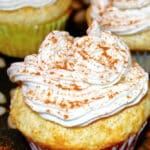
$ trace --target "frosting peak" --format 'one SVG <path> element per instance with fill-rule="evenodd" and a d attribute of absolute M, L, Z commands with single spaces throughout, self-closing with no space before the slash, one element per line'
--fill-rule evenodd
<path fill-rule="evenodd" d="M 66 32 L 62 31 L 54 31 L 49 34 L 42 43 L 38 54 L 31 55 L 25 58 L 24 62 L 19 62 L 12 64 L 8 70 L 8 75 L 13 82 L 22 82 L 22 89 L 25 102 L 35 111 L 39 113 L 41 117 L 46 119 L 68 127 L 86 125 L 97 119 L 109 116 L 127 107 L 138 103 L 147 91 L 147 86 L 148 76 L 140 66 L 135 62 L 131 62 L 131 58 L 128 47 L 119 39 L 109 32 L 99 30 L 99 27 L 95 21 L 88 30 L 88 35 L 81 37 L 77 37 L 75 38 L 71 36 Z M 100 34 L 96 33 L 100 31 Z"/>

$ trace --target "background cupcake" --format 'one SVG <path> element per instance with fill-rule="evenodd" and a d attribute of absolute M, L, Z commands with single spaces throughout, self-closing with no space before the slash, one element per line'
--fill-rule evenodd
<path fill-rule="evenodd" d="M 148 94 L 148 75 L 136 62 L 131 60 L 130 52 L 125 43 L 121 41 L 118 37 L 113 35 L 109 32 L 101 31 L 98 25 L 95 21 L 88 30 L 88 35 L 75 38 L 71 36 L 66 32 L 54 31 L 48 35 L 40 47 L 38 54 L 27 56 L 23 62 L 13 63 L 8 70 L 9 79 L 13 82 L 17 82 L 19 86 L 12 97 L 10 109 L 10 118 L 12 122 L 25 136 L 31 142 L 31 146 L 44 149 L 79 150 L 83 149 L 87 150 L 112 149 L 128 149 L 132 150 L 136 143 L 138 137 L 145 126 L 150 115 L 150 91 Z"/>
<path fill-rule="evenodd" d="M 130 48 L 131 52 L 132 50 L 133 58 L 135 59 L 144 67 L 146 71 L 150 72 L 150 63 L 149 59 L 150 55 L 150 7 L 150 1 L 146 0 L 111 0 L 103 0 L 105 1 L 99 0 L 95 0 L 91 1 L 91 4 L 87 11 L 87 20 L 89 25 L 93 19 L 94 20 L 98 21 L 102 29 L 105 29 L 110 31 L 121 37 L 126 43 Z"/>
<path fill-rule="evenodd" d="M 29 54 L 31 54 L 37 52 L 39 46 L 45 36 L 52 30 L 56 29 L 60 30 L 65 28 L 66 20 L 68 19 L 70 12 L 69 8 L 71 4 L 71 0 L 40 0 L 32 1 L 32 2 L 28 0 L 12 1 L 8 0 L 2 1 L 4 0 L 0 0 L 0 51 L 1 53 L 9 56 L 18 57 L 23 57 Z"/>

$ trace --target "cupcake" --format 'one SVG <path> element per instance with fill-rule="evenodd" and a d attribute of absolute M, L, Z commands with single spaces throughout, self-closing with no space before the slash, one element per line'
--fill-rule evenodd
<path fill-rule="evenodd" d="M 150 1 L 148 0 L 97 0 L 92 0 L 90 6 L 87 10 L 86 16 L 89 26 L 92 21 L 92 20 L 96 20 L 98 22 L 102 29 L 108 30 L 114 33 L 115 34 L 120 36 L 129 47 L 132 53 L 133 58 L 144 67 L 145 70 L 150 73 L 150 69 L 149 67 L 150 63 L 149 59 L 150 55 L 150 7 Z"/>
<path fill-rule="evenodd" d="M 0 0 L 0 53 L 13 57 L 17 57 L 22 58 L 26 56 L 27 55 L 35 53 L 38 51 L 39 46 L 43 40 L 46 35 L 51 31 L 55 29 L 59 30 L 63 30 L 65 29 L 65 25 L 70 13 L 70 10 L 71 0 L 35 0 L 31 2 L 32 1 L 26 0 L 14 1 L 6 0 Z"/>
<path fill-rule="evenodd" d="M 26 56 L 23 62 L 18 62 L 11 64 L 7 71 L 9 77 L 12 82 L 18 83 L 18 86 L 11 100 L 10 111 L 10 119 L 16 127 L 26 138 L 29 142 L 32 149 L 77 150 L 99 150 L 114 149 L 118 150 L 133 149 L 140 134 L 144 128 L 150 115 L 150 91 L 148 94 L 148 75 L 137 62 L 132 61 L 129 49 L 126 44 L 115 35 L 107 31 L 101 31 L 97 22 L 93 22 L 87 31 L 87 35 L 80 37 L 72 37 L 68 32 L 62 31 L 53 31 L 49 33 L 41 45 L 37 54 Z"/>
<path fill-rule="evenodd" d="M 101 27 L 102 28 L 110 31 L 120 36 L 126 43 L 130 48 L 132 50 L 136 50 L 141 51 L 146 50 L 150 50 L 150 38 L 149 40 L 150 32 L 150 1 L 146 0 L 112 0 L 114 1 L 108 0 L 103 0 L 105 1 L 97 0 L 93 0 L 89 9 L 87 12 L 87 18 L 89 25 L 92 20 L 94 20 L 98 21 Z"/>

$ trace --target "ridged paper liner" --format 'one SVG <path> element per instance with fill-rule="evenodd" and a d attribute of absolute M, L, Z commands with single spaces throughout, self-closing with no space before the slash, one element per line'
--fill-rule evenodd
<path fill-rule="evenodd" d="M 37 52 L 40 45 L 43 40 L 48 33 L 53 30 L 62 30 L 65 28 L 66 22 L 68 18 L 70 13 L 67 11 L 64 15 L 56 20 L 48 22 L 48 23 L 33 25 L 35 26 L 23 25 L 18 25 L 4 24 L 0 24 L 0 53 L 13 57 L 23 58 L 24 56 L 35 53 Z"/>

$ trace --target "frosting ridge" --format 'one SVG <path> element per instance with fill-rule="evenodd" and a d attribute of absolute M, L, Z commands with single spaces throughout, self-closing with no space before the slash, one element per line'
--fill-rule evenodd
<path fill-rule="evenodd" d="M 128 47 L 117 37 L 106 31 L 100 31 L 98 36 L 99 27 L 97 23 L 93 22 L 92 26 L 88 30 L 88 35 L 74 38 L 65 31 L 54 31 L 49 34 L 42 43 L 38 54 L 34 54 L 26 57 L 24 62 L 20 62 L 14 63 L 9 67 L 8 72 L 11 81 L 16 82 L 22 82 L 22 89 L 25 102 L 35 111 L 39 113 L 41 117 L 46 119 L 68 127 L 79 126 L 83 126 L 101 118 L 110 116 L 119 111 L 125 108 L 136 104 L 140 101 L 147 91 L 148 81 L 148 75 L 136 62 L 132 62 Z"/>

